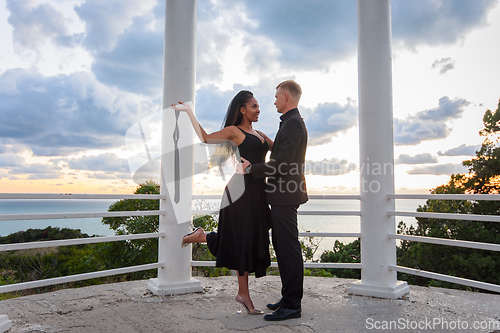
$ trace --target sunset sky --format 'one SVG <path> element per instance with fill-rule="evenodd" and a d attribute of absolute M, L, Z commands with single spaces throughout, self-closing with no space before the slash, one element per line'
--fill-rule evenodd
<path fill-rule="evenodd" d="M 142 119 L 161 110 L 163 47 L 165 0 L 0 0 L 0 183 L 0 192 L 131 193 L 136 187 L 130 172 L 125 137 L 127 130 Z M 230 99 L 241 89 L 251 90 L 261 105 L 260 121 L 253 126 L 274 138 L 280 119 L 273 104 L 276 85 L 284 79 L 295 79 L 303 88 L 300 110 L 309 132 L 308 166 L 326 163 L 339 166 L 335 175 L 307 175 L 308 186 L 312 193 L 359 193 L 359 162 L 357 105 L 357 22 L 355 0 L 199 0 L 197 16 L 196 114 L 207 131 L 219 130 Z M 447 182 L 451 174 L 467 172 L 460 162 L 474 156 L 483 139 L 477 134 L 482 127 L 482 116 L 487 109 L 496 110 L 500 96 L 500 42 L 500 6 L 497 0 L 392 0 L 394 137 L 396 192 L 426 193 L 430 189 Z M 208 185 L 200 183 L 196 187 L 199 192 L 209 192 Z"/>

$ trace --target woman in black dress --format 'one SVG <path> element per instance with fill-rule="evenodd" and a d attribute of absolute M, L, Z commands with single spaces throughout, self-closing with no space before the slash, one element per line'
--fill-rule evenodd
<path fill-rule="evenodd" d="M 242 304 L 249 314 L 262 314 L 263 312 L 255 308 L 249 294 L 248 281 L 248 273 L 255 273 L 256 277 L 264 276 L 270 264 L 269 243 L 270 211 L 266 201 L 264 177 L 255 181 L 251 175 L 236 175 L 244 178 L 244 193 L 238 198 L 231 200 L 231 192 L 232 184 L 237 182 L 234 177 L 229 182 L 225 189 L 220 211 L 217 233 L 206 233 L 200 227 L 183 237 L 182 246 L 192 243 L 206 242 L 210 251 L 216 258 L 216 266 L 229 268 L 238 271 L 239 294 L 234 299 Z M 257 121 L 260 113 L 258 102 L 250 91 L 242 90 L 234 97 L 228 108 L 223 127 L 220 131 L 208 134 L 204 130 L 199 124 L 192 110 L 186 104 L 174 105 L 176 109 L 187 112 L 195 130 L 201 140 L 206 143 L 219 143 L 225 141 L 221 146 L 229 149 L 229 153 L 235 154 L 235 145 L 241 157 L 253 163 L 265 162 L 265 156 L 272 147 L 273 141 L 261 132 L 253 129 L 252 124 Z M 222 159 L 229 157 L 223 154 Z"/>

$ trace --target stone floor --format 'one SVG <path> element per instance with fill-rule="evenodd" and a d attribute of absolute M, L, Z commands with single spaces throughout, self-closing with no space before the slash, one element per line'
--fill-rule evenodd
<path fill-rule="evenodd" d="M 0 315 L 7 315 L 13 325 L 8 332 L 121 332 L 234 332 L 238 331 L 261 332 L 343 332 L 489 332 L 500 333 L 500 295 L 468 292 L 436 288 L 412 287 L 410 294 L 395 300 L 348 295 L 346 289 L 355 280 L 312 277 L 305 277 L 305 293 L 302 306 L 302 317 L 281 322 L 265 322 L 262 315 L 253 316 L 241 312 L 242 307 L 233 300 L 237 290 L 236 277 L 218 277 L 214 278 L 198 278 L 204 287 L 204 293 L 159 297 L 153 295 L 146 289 L 147 281 L 138 281 L 86 287 L 0 301 Z M 265 310 L 265 304 L 279 299 L 281 284 L 278 276 L 268 276 L 257 279 L 250 277 L 251 294 L 255 305 Z"/>

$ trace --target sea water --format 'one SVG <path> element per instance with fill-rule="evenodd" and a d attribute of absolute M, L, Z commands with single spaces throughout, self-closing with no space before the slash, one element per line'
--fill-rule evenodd
<path fill-rule="evenodd" d="M 358 233 L 361 231 L 360 224 L 360 216 L 343 216 L 333 215 L 327 216 L 305 215 L 298 215 L 298 227 L 300 232 L 327 232 Z M 311 200 L 299 208 L 299 210 L 308 211 L 319 211 L 323 210 L 334 211 L 360 211 L 360 204 L 359 200 Z M 336 240 L 346 244 L 350 243 L 356 239 L 351 237 L 331 237 L 319 238 L 315 237 L 314 243 L 320 241 L 319 245 L 314 257 L 317 258 L 326 250 L 332 250 Z M 424 205 L 426 200 L 396 200 L 396 211 L 404 211 L 415 212 L 419 205 Z M 416 219 L 412 217 L 403 217 L 395 216 L 395 228 L 402 220 L 408 227 L 412 225 L 416 227 L 417 223 Z"/>
<path fill-rule="evenodd" d="M 117 200 L 71 199 L 50 200 L 34 199 L 26 200 L 10 199 L 8 200 L 0 200 L 0 214 L 27 214 L 58 213 L 105 212 Z M 114 235 L 114 231 L 102 223 L 102 218 L 66 218 L 63 219 L 21 220 L 11 221 L 0 221 L 0 236 L 5 236 L 15 232 L 31 229 L 43 229 L 49 226 L 63 228 L 80 229 L 82 233 L 92 235 L 109 236 Z M 300 232 L 329 232 L 360 233 L 360 216 L 336 216 L 298 215 L 298 227 Z M 359 200 L 311 200 L 298 209 L 302 211 L 360 211 L 360 206 Z M 315 257 L 317 257 L 326 250 L 332 250 L 336 239 L 346 244 L 356 239 L 351 237 L 331 238 L 325 238 L 315 237 L 314 242 L 320 241 Z M 425 204 L 425 200 L 396 200 L 396 211 L 404 211 L 415 212 L 419 205 Z M 195 205 L 194 209 L 218 209 L 219 200 L 205 200 L 202 207 Z M 416 225 L 416 220 L 412 217 L 396 217 L 395 221 L 396 225 L 403 220 L 407 225 Z"/>
<path fill-rule="evenodd" d="M 108 209 L 116 200 L 71 199 L 47 200 L 49 199 L 31 199 L 27 200 L 15 199 L 10 199 L 6 200 L 0 200 L 0 214 L 35 214 L 58 213 L 106 212 Z M 114 231 L 109 228 L 101 222 L 102 218 L 97 218 L 75 218 L 53 219 L 27 220 L 0 221 L 0 236 L 6 236 L 12 233 L 29 229 L 44 229 L 49 226 L 62 228 L 79 229 L 84 233 L 91 235 L 109 236 L 114 235 Z"/>

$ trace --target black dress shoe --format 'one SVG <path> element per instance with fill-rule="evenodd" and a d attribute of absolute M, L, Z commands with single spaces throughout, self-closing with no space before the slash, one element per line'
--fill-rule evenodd
<path fill-rule="evenodd" d="M 278 302 L 274 303 L 270 303 L 266 305 L 269 309 L 274 311 L 280 308 L 281 306 L 282 300 L 281 298 Z"/>
<path fill-rule="evenodd" d="M 301 309 L 295 309 L 297 310 L 291 309 L 287 309 L 280 307 L 279 309 L 274 312 L 270 314 L 265 315 L 264 318 L 267 321 L 280 321 L 295 318 L 300 318 L 301 316 Z"/>

